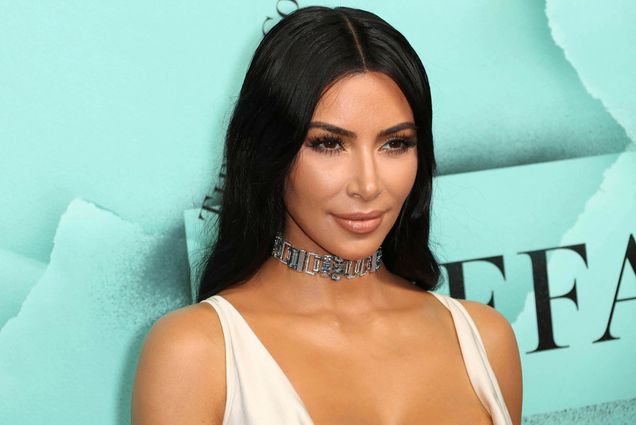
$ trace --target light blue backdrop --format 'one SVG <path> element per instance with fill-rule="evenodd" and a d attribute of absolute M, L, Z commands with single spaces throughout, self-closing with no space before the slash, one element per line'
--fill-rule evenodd
<path fill-rule="evenodd" d="M 0 424 L 127 423 L 129 415 L 130 386 L 141 341 L 151 323 L 163 313 L 191 302 L 190 263 L 196 255 L 204 199 L 212 193 L 220 165 L 224 127 L 252 53 L 265 30 L 296 5 L 291 1 L 182 1 L 4 1 L 0 5 L 0 290 Z M 436 150 L 441 177 L 436 180 L 434 230 L 444 263 L 502 255 L 506 276 L 486 262 L 465 263 L 466 297 L 486 303 L 494 295 L 496 307 L 511 321 L 520 340 L 524 373 L 524 423 L 628 423 L 636 420 L 635 312 L 634 301 L 617 302 L 610 333 L 621 339 L 593 344 L 604 332 L 624 262 L 619 299 L 636 295 L 635 264 L 625 260 L 630 235 L 636 235 L 636 164 L 634 157 L 636 134 L 636 29 L 636 7 L 626 1 L 481 2 L 381 1 L 300 2 L 300 7 L 315 4 L 356 6 L 374 11 L 401 30 L 419 52 L 431 82 Z M 556 342 L 569 348 L 532 353 L 538 342 L 530 257 L 518 252 L 585 243 L 587 262 L 565 249 L 547 254 L 551 296 L 566 294 L 577 280 L 578 307 L 564 298 L 551 302 Z"/>

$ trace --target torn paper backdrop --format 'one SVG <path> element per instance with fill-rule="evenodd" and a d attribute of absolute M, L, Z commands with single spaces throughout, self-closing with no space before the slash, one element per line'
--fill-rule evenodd
<path fill-rule="evenodd" d="M 592 96 L 600 100 L 609 113 L 625 130 L 632 142 L 636 141 L 636 4 L 629 0 L 610 0 L 601 2 L 586 0 L 547 0 L 545 9 L 552 36 L 557 44 L 562 48 L 565 56 L 574 68 L 585 87 Z M 629 149 L 636 149 L 636 144 L 632 144 Z"/>
<path fill-rule="evenodd" d="M 9 425 L 64 424 L 124 424 L 129 422 L 131 385 L 141 344 L 150 325 L 162 314 L 191 302 L 188 280 L 188 268 L 183 235 L 173 237 L 145 233 L 142 228 L 78 198 L 72 201 L 61 218 L 56 234 L 50 263 L 41 279 L 28 295 L 18 315 L 7 322 L 0 332 L 0 423 Z"/>
<path fill-rule="evenodd" d="M 45 270 L 46 264 L 39 262 L 28 257 L 22 256 L 12 252 L 0 249 L 0 330 L 6 321 L 17 314 L 23 301 L 26 297 L 29 291 L 41 277 Z"/>
<path fill-rule="evenodd" d="M 524 374 L 524 398 L 532 404 L 526 407 L 534 413 L 545 413 L 559 411 L 565 408 L 592 414 L 597 411 L 589 406 L 633 398 L 636 369 L 632 360 L 636 357 L 636 342 L 633 325 L 636 321 L 634 302 L 617 302 L 610 332 L 620 340 L 592 343 L 602 336 L 608 323 L 612 300 L 619 282 L 619 273 L 626 254 L 628 239 L 636 236 L 636 193 L 633 183 L 636 179 L 636 152 L 618 154 L 602 173 L 602 182 L 597 190 L 586 202 L 582 211 L 564 232 L 556 247 L 585 243 L 588 267 L 573 253 L 553 252 L 548 255 L 551 297 L 568 293 L 576 280 L 578 308 L 569 300 L 552 302 L 553 315 L 561 319 L 554 321 L 555 342 L 559 345 L 571 345 L 566 349 L 555 350 L 554 356 L 547 353 L 530 354 L 523 356 Z M 512 326 L 520 334 L 532 336 L 530 329 L 536 326 L 536 314 L 533 296 L 531 291 L 526 299 L 524 309 Z M 636 274 L 627 263 L 625 268 L 618 298 L 636 297 Z M 623 408 L 624 414 L 631 418 L 636 417 L 636 403 L 626 403 Z M 552 415 L 549 424 L 575 424 L 567 419 L 573 417 L 566 411 L 562 421 L 556 420 L 558 415 Z M 592 174 L 596 170 L 586 165 L 577 174 Z M 528 347 L 536 347 L 537 340 L 535 336 L 528 340 Z M 612 417 L 612 423 L 622 423 L 623 417 Z"/>
<path fill-rule="evenodd" d="M 636 5 L 632 2 L 617 0 L 602 3 L 587 1 L 560 1 L 546 0 L 546 13 L 553 37 L 591 95 L 601 101 L 606 109 L 623 128 L 632 141 L 624 151 L 636 150 L 636 67 Z M 617 295 L 618 300 L 636 296 L 635 271 L 626 263 L 623 276 L 619 276 L 619 269 L 627 248 L 625 229 L 632 228 L 631 236 L 636 234 L 636 196 L 633 191 L 636 180 L 636 163 L 634 155 L 626 153 L 617 156 L 616 161 L 607 167 L 598 190 L 588 201 L 572 226 L 564 232 L 559 246 L 580 242 L 591 234 L 598 234 L 597 243 L 588 245 L 587 254 L 590 259 L 615 258 L 613 274 L 600 267 L 593 267 L 587 279 L 577 282 L 586 286 L 586 291 L 579 291 L 579 308 L 587 311 L 580 321 L 566 323 L 560 330 L 581 344 L 585 340 L 584 329 L 594 329 L 598 336 L 603 335 L 611 302 L 607 294 L 615 295 L 617 285 L 621 282 L 621 290 Z M 575 368 L 582 374 L 594 372 L 597 382 L 582 387 L 580 391 L 564 391 L 562 386 L 545 386 L 545 391 L 528 397 L 537 402 L 537 410 L 547 412 L 531 418 L 528 424 L 583 425 L 600 423 L 631 424 L 636 422 L 636 398 L 631 398 L 615 402 L 597 403 L 599 401 L 616 399 L 615 390 L 635 382 L 633 360 L 636 356 L 636 344 L 628 345 L 618 341 L 609 341 L 608 345 L 588 345 L 577 357 L 578 363 L 566 365 Z M 611 334 L 620 337 L 634 332 L 630 325 L 636 321 L 636 313 L 631 301 L 617 303 Z M 571 270 L 553 254 L 547 266 L 554 271 L 555 283 L 552 295 L 559 295 L 570 291 L 572 282 L 567 277 Z M 565 365 L 552 364 L 548 367 L 541 367 L 528 360 L 525 366 L 541 372 L 531 376 L 536 383 L 545 382 L 547 376 L 554 377 Z M 516 330 L 528 326 L 534 313 L 532 294 L 528 295 L 524 311 L 514 325 Z M 603 349 L 610 349 L 618 344 L 622 347 L 622 358 L 612 362 L 611 368 L 603 365 Z M 564 400 L 568 400 L 570 409 L 550 412 Z"/>

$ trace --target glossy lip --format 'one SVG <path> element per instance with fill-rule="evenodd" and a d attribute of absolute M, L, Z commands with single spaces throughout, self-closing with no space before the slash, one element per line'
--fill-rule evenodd
<path fill-rule="evenodd" d="M 357 212 L 346 214 L 332 214 L 335 216 L 347 220 L 368 220 L 373 219 L 379 217 L 384 213 L 380 210 L 374 210 L 369 212 Z"/>
<path fill-rule="evenodd" d="M 365 213 L 361 212 L 346 214 L 333 214 L 336 221 L 339 224 L 345 229 L 354 233 L 363 234 L 369 233 L 377 229 L 381 223 L 383 212 L 381 211 L 373 211 Z"/>

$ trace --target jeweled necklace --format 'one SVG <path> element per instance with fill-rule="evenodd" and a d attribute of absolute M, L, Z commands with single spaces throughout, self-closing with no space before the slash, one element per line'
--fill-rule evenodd
<path fill-rule="evenodd" d="M 330 278 L 334 281 L 339 281 L 344 275 L 348 278 L 353 278 L 366 275 L 370 272 L 375 272 L 381 267 L 382 247 L 378 248 L 373 255 L 363 258 L 355 260 L 348 260 L 337 256 L 329 255 L 321 255 L 294 247 L 291 243 L 284 239 L 281 233 L 277 233 L 272 251 L 272 255 L 291 269 L 313 275 L 318 274 L 321 276 Z"/>

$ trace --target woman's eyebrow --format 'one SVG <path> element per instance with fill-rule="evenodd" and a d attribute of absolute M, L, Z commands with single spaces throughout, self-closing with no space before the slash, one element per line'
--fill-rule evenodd
<path fill-rule="evenodd" d="M 336 126 L 328 123 L 318 121 L 314 121 L 309 123 L 309 128 L 320 128 L 331 132 L 337 134 L 348 137 L 354 138 L 356 137 L 356 133 Z M 401 130 L 406 129 L 412 129 L 417 130 L 417 128 L 413 122 L 404 122 L 383 130 L 377 135 L 384 136 L 395 133 Z"/>

